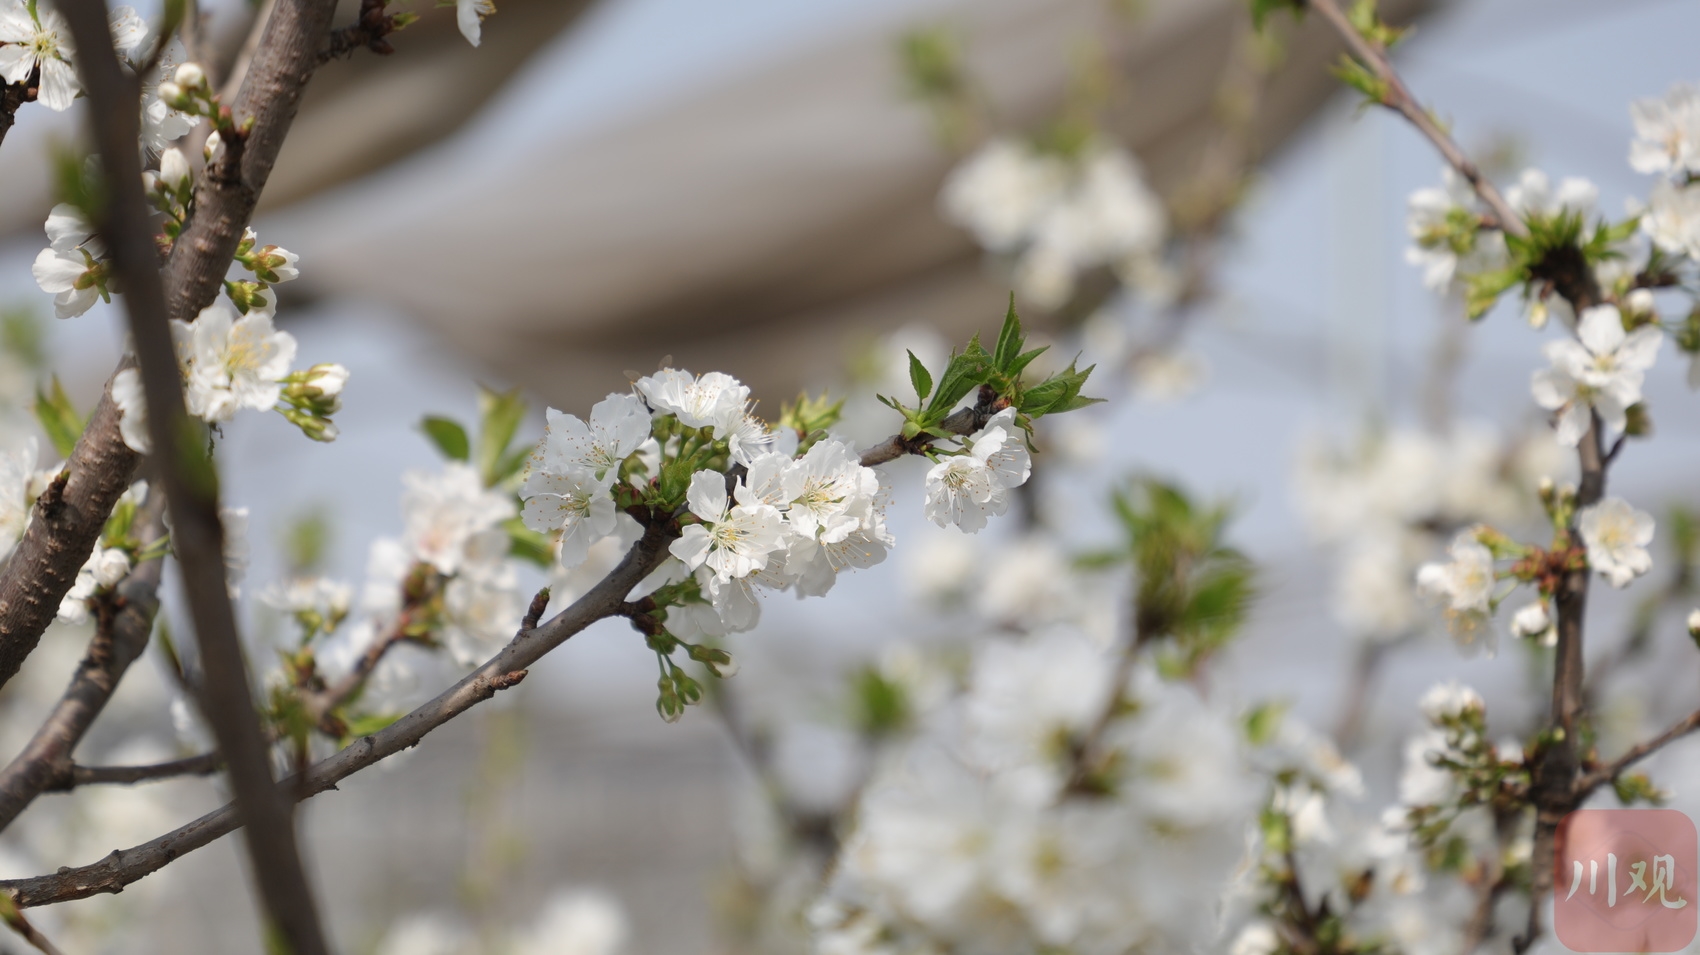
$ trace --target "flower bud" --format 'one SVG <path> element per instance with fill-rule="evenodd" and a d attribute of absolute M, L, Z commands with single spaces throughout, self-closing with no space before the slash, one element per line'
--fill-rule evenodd
<path fill-rule="evenodd" d="M 184 109 L 184 89 L 176 83 L 167 81 L 160 84 L 157 91 L 158 96 L 160 100 L 175 109 Z"/>
<path fill-rule="evenodd" d="M 1628 293 L 1623 299 L 1624 309 L 1630 316 L 1637 318 L 1648 318 L 1656 316 L 1656 304 L 1652 291 L 1645 288 L 1638 288 Z"/>
<path fill-rule="evenodd" d="M 320 395 L 327 397 L 336 397 L 340 395 L 349 377 L 348 368 L 336 363 L 320 363 L 310 367 L 306 384 L 310 387 L 316 389 Z"/>
<path fill-rule="evenodd" d="M 289 281 L 298 277 L 299 272 L 295 265 L 299 256 L 280 247 L 273 245 L 264 248 L 261 254 L 256 260 L 257 274 L 263 274 L 267 281 L 274 284 Z"/>
<path fill-rule="evenodd" d="M 1537 639 L 1544 645 L 1553 645 L 1548 643 L 1549 637 L 1556 643 L 1556 631 L 1553 627 L 1550 615 L 1544 602 L 1537 600 L 1516 611 L 1511 621 L 1510 628 L 1513 635 L 1522 638 Z"/>
<path fill-rule="evenodd" d="M 159 180 L 174 193 L 182 192 L 189 182 L 190 170 L 188 162 L 180 150 L 173 147 L 165 150 L 160 158 Z"/>
<path fill-rule="evenodd" d="M 200 88 L 206 84 L 206 76 L 202 67 L 193 62 L 185 62 L 179 66 L 175 72 L 173 79 L 176 85 L 188 89 Z"/>
<path fill-rule="evenodd" d="M 1549 314 L 1549 309 L 1544 299 L 1536 299 L 1530 303 L 1526 314 L 1529 325 L 1536 330 L 1543 329 L 1548 322 Z"/>
<path fill-rule="evenodd" d="M 224 154 L 224 146 L 220 132 L 215 130 L 208 136 L 203 150 L 205 159 L 209 164 L 218 162 Z"/>
<path fill-rule="evenodd" d="M 120 582 L 129 572 L 131 565 L 129 557 L 123 550 L 116 548 L 109 548 L 100 551 L 99 555 L 93 561 L 92 571 L 97 584 L 102 587 L 110 588 Z"/>
<path fill-rule="evenodd" d="M 1700 646 L 1700 609 L 1695 609 L 1688 617 L 1686 623 L 1688 631 L 1692 639 Z"/>

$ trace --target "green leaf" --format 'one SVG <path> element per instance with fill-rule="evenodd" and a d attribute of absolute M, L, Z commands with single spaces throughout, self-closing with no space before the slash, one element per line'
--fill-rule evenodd
<path fill-rule="evenodd" d="M 36 415 L 54 448 L 61 457 L 69 458 L 85 426 L 85 421 L 76 411 L 56 375 L 51 380 L 51 391 L 45 392 L 38 388 L 34 408 Z"/>
<path fill-rule="evenodd" d="M 953 356 L 926 409 L 927 414 L 934 420 L 943 420 L 970 391 L 987 381 L 989 370 L 986 354 L 975 339 L 963 354 Z"/>
<path fill-rule="evenodd" d="M 1021 394 L 1017 402 L 1018 411 L 1033 418 L 1075 410 L 1105 400 L 1081 396 L 1080 391 L 1096 366 L 1091 366 L 1078 371 L 1072 362 L 1069 367 Z"/>
<path fill-rule="evenodd" d="M 1019 355 L 1024 341 L 1019 318 L 1016 310 L 1014 292 L 1010 296 L 1007 314 L 994 350 L 993 365 L 1001 373 L 1012 376 L 1009 367 Z"/>
<path fill-rule="evenodd" d="M 404 714 L 399 712 L 391 713 L 365 714 L 353 717 L 347 720 L 347 738 L 352 739 L 374 734 L 387 728 L 399 719 Z"/>
<path fill-rule="evenodd" d="M 1250 0 L 1250 9 L 1252 22 L 1255 30 L 1262 30 L 1267 17 L 1271 12 L 1285 10 L 1291 13 L 1296 20 L 1301 19 L 1305 11 L 1305 5 L 1302 0 Z"/>
<path fill-rule="evenodd" d="M 918 397 L 918 401 L 924 402 L 931 392 L 933 385 L 932 377 L 925 367 L 912 351 L 908 351 L 909 367 L 909 375 Z"/>
<path fill-rule="evenodd" d="M 1050 349 L 1047 345 L 1019 354 L 1011 363 L 1004 373 L 1012 380 L 1016 379 L 1034 359 Z"/>
<path fill-rule="evenodd" d="M 1495 304 L 1504 292 L 1523 281 L 1524 271 L 1519 266 L 1495 271 L 1465 275 L 1465 293 L 1466 315 L 1471 320 L 1479 319 Z"/>
<path fill-rule="evenodd" d="M 509 450 L 506 456 L 501 459 L 496 469 L 495 478 L 492 484 L 501 482 L 518 473 L 524 468 L 535 451 L 533 447 L 521 445 Z"/>
<path fill-rule="evenodd" d="M 873 667 L 863 667 L 853 678 L 854 719 L 862 732 L 872 737 L 886 736 L 904 727 L 912 717 L 911 706 L 904 685 L 887 678 Z"/>
<path fill-rule="evenodd" d="M 502 525 L 510 540 L 510 556 L 531 562 L 537 566 L 546 569 L 550 568 L 554 562 L 554 553 L 548 538 L 526 526 L 519 517 L 507 519 Z"/>
<path fill-rule="evenodd" d="M 1342 54 L 1340 60 L 1331 70 L 1337 78 L 1361 93 L 1371 102 L 1379 104 L 1387 102 L 1390 90 L 1389 83 L 1348 55 Z"/>
<path fill-rule="evenodd" d="M 451 460 L 468 461 L 470 453 L 470 444 L 465 429 L 458 423 L 445 417 L 435 416 L 425 416 L 421 422 L 421 427 L 425 434 L 445 457 Z"/>
<path fill-rule="evenodd" d="M 500 471 L 508 448 L 525 414 L 526 404 L 517 389 L 499 393 L 481 386 L 479 390 L 479 404 L 481 421 L 477 442 L 475 463 L 487 486 L 493 486 L 505 477 Z"/>

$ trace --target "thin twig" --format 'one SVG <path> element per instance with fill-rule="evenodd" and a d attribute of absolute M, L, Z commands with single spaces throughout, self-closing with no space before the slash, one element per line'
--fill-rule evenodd
<path fill-rule="evenodd" d="M 358 739 L 334 755 L 316 763 L 300 779 L 288 778 L 277 784 L 280 791 L 298 800 L 335 788 L 338 782 L 396 753 L 418 744 L 427 734 L 500 691 L 518 684 L 536 661 L 596 621 L 617 615 L 626 595 L 668 557 L 667 544 L 677 535 L 665 523 L 651 525 L 613 571 L 582 597 L 542 626 L 522 631 L 495 656 L 442 693 L 379 732 Z M 94 864 L 29 879 L 0 881 L 0 891 L 10 892 L 20 907 L 32 907 L 119 891 L 182 856 L 240 827 L 234 806 L 227 805 L 171 832 L 129 850 L 118 850 Z"/>
<path fill-rule="evenodd" d="M 68 791 L 78 786 L 106 784 L 129 785 L 146 782 L 152 782 L 187 776 L 207 776 L 217 772 L 223 765 L 222 757 L 216 750 L 161 763 L 127 766 L 95 766 L 71 765 L 61 785 L 50 786 L 48 791 Z"/>
<path fill-rule="evenodd" d="M 1700 729 L 1700 710 L 1696 710 L 1655 737 L 1632 747 L 1616 760 L 1583 775 L 1576 783 L 1576 793 L 1578 804 L 1601 786 L 1613 782 L 1632 766 L 1672 742 Z"/>
<path fill-rule="evenodd" d="M 164 559 L 153 559 L 133 569 L 119 585 L 98 617 L 97 629 L 65 693 L 24 749 L 0 772 L 0 830 L 8 826 L 40 793 L 57 788 L 56 783 L 70 772 L 73 752 L 111 697 L 128 668 L 147 647 L 158 603 L 157 591 Z M 163 534 L 163 496 L 153 491 L 136 518 L 142 529 L 138 539 L 144 548 Z"/>
<path fill-rule="evenodd" d="M 625 613 L 627 595 L 668 557 L 668 545 L 677 535 L 676 526 L 669 520 L 654 520 L 614 569 L 582 597 L 544 624 L 525 627 L 491 659 L 434 698 L 378 732 L 358 739 L 337 753 L 311 766 L 301 777 L 282 780 L 277 788 L 291 799 L 302 800 L 336 787 L 341 780 L 420 742 L 429 733 L 497 693 L 520 683 L 533 663 L 593 623 Z M 20 907 L 32 907 L 117 892 L 186 854 L 236 830 L 240 825 L 233 805 L 227 805 L 184 826 L 128 850 L 116 850 L 97 863 L 32 878 L 0 881 L 0 892 L 9 892 Z M 863 453 L 863 463 L 889 461 L 885 450 L 903 444 L 895 436 Z M 525 622 L 529 624 L 541 616 L 549 600 L 545 590 L 534 597 Z M 972 433 L 975 414 L 957 413 L 950 427 L 954 433 Z"/>
<path fill-rule="evenodd" d="M 62 955 L 61 951 L 26 918 L 20 908 L 14 904 L 6 904 L 0 912 L 0 918 L 14 931 L 44 955 Z"/>
<path fill-rule="evenodd" d="M 1356 57 L 1385 83 L 1388 92 L 1382 104 L 1405 118 L 1434 145 L 1448 164 L 1467 181 L 1492 212 L 1495 221 L 1491 225 L 1511 235 L 1527 236 L 1527 227 L 1497 188 L 1480 170 L 1412 94 L 1390 61 L 1386 47 L 1365 37 L 1352 25 L 1335 0 L 1308 0 L 1308 5 L 1326 20 L 1343 38 Z"/>
<path fill-rule="evenodd" d="M 268 742 L 259 723 L 227 583 L 215 471 L 195 442 L 187 413 L 152 227 L 141 188 L 141 170 L 137 155 L 139 82 L 123 73 L 113 50 L 104 0 L 71 0 L 62 8 L 78 45 L 81 77 L 92 106 L 89 115 L 107 177 L 108 195 L 99 219 L 122 285 L 149 414 L 149 435 L 172 520 L 173 540 L 206 677 L 198 700 L 224 757 L 239 813 L 249 824 L 245 830 L 251 865 L 270 923 L 295 955 L 328 955 L 329 951 L 297 846 L 292 803 L 273 783 Z M 227 253 L 219 263 L 220 277 L 230 267 Z M 202 209 L 190 224 L 211 219 Z M 230 149 L 225 162 L 235 162 L 238 150 Z M 180 260 L 211 266 L 189 255 Z M 192 283 L 179 293 L 195 295 Z M 222 177 L 206 174 L 202 184 Z"/>

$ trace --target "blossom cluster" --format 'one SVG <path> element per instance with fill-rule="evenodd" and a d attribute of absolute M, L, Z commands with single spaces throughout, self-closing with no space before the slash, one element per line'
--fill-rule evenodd
<path fill-rule="evenodd" d="M 1052 309 L 1068 301 L 1081 275 L 1094 268 L 1110 268 L 1127 284 L 1140 284 L 1160 269 L 1158 262 L 1168 223 L 1163 204 L 1145 183 L 1138 161 L 1124 150 L 1096 141 L 1071 154 L 1011 139 L 995 139 L 964 161 L 946 180 L 939 202 L 946 218 L 970 231 L 985 250 L 1013 261 L 1013 279 L 1020 296 L 1038 306 Z"/>
<path fill-rule="evenodd" d="M 1298 503 L 1310 536 L 1339 554 L 1333 600 L 1334 616 L 1353 636 L 1376 644 L 1389 642 L 1421 630 L 1424 617 L 1412 585 L 1420 566 L 1459 529 L 1480 524 L 1516 524 L 1534 515 L 1533 498 L 1540 477 L 1560 470 L 1559 447 L 1544 434 L 1526 434 L 1508 440 L 1479 424 L 1459 424 L 1438 435 L 1412 429 L 1396 429 L 1370 436 L 1345 454 L 1318 442 L 1301 455 L 1297 477 Z M 1487 637 L 1486 631 L 1470 633 L 1474 637 Z"/>
<path fill-rule="evenodd" d="M 1147 660 L 1134 668 L 1126 685 L 1117 685 L 1112 655 L 1068 626 L 1041 629 L 1015 641 L 993 641 L 977 649 L 965 689 L 924 714 L 914 735 L 883 757 L 860 797 L 853 827 L 839 856 L 825 894 L 810 912 L 820 955 L 1067 950 L 1089 955 L 1144 949 L 1180 950 L 1212 943 L 1218 899 L 1195 886 L 1224 883 L 1243 846 L 1242 832 L 1255 813 L 1248 748 L 1234 718 L 1203 700 L 1191 686 L 1162 681 Z M 1080 774 L 1077 747 L 1092 739 L 1093 762 L 1109 771 Z"/>

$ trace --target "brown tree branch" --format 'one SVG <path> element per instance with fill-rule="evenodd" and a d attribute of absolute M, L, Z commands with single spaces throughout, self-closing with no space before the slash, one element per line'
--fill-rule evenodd
<path fill-rule="evenodd" d="M 1511 235 L 1527 236 L 1527 227 L 1496 187 L 1461 149 L 1412 94 L 1390 61 L 1386 47 L 1363 36 L 1350 22 L 1335 0 L 1307 0 L 1308 6 L 1319 14 L 1342 36 L 1354 56 L 1387 85 L 1387 96 L 1381 104 L 1402 116 L 1436 147 L 1446 162 L 1467 181 L 1492 212 L 1495 221 L 1491 225 Z"/>
<path fill-rule="evenodd" d="M 90 118 L 106 175 L 107 199 L 99 217 L 124 294 L 149 414 L 149 435 L 172 520 L 174 550 L 179 561 L 205 676 L 199 702 L 225 759 L 239 814 L 244 819 L 251 866 L 270 923 L 295 955 L 329 955 L 297 844 L 292 802 L 273 784 L 269 744 L 259 724 L 225 573 L 216 474 L 186 413 L 182 379 L 174 347 L 152 226 L 141 187 L 141 170 L 137 152 L 140 82 L 123 71 L 113 50 L 105 0 L 73 0 L 62 7 L 77 44 L 82 82 L 91 102 Z M 228 269 L 235 243 L 227 251 L 216 248 L 216 233 L 205 256 L 178 255 L 171 259 L 209 269 L 216 258 L 218 279 Z M 197 310 L 211 299 L 199 300 L 198 273 L 191 272 L 176 286 L 180 311 Z M 228 228 L 230 220 L 203 206 L 190 220 L 190 227 L 215 220 Z M 249 152 L 232 142 L 220 167 L 234 165 Z M 229 184 L 217 167 L 201 178 L 202 184 Z M 252 208 L 250 202 L 235 225 L 239 235 Z M 273 18 L 292 8 L 285 4 Z"/>
<path fill-rule="evenodd" d="M 1531 857 L 1530 909 L 1524 934 L 1512 940 L 1514 951 L 1524 953 L 1541 934 L 1541 903 L 1553 887 L 1557 829 L 1565 816 L 1578 804 L 1578 726 L 1585 706 L 1583 644 L 1587 596 L 1591 571 L 1585 567 L 1565 573 L 1554 596 L 1557 636 L 1549 726 L 1532 765 L 1530 797 L 1535 810 L 1535 827 Z M 1601 440 L 1601 423 L 1596 413 L 1578 447 L 1580 478 L 1576 500 L 1576 512 L 1597 503 L 1604 494 L 1607 468 Z M 1573 515 L 1570 530 L 1574 537 L 1577 532 Z"/>
<path fill-rule="evenodd" d="M 172 317 L 189 320 L 214 299 L 293 118 L 334 11 L 334 0 L 275 0 L 251 57 L 244 58 L 241 85 L 233 113 L 238 124 L 254 123 L 236 166 L 200 178 L 193 217 L 173 249 L 165 284 Z M 0 686 L 9 681 L 34 649 L 90 552 L 113 505 L 129 484 L 139 457 L 124 444 L 118 432 L 118 411 L 110 397 L 110 380 L 67 464 L 67 480 L 38 501 L 31 522 L 0 573 Z"/>
<path fill-rule="evenodd" d="M 0 687 L 13 677 L 37 645 L 94 546 L 114 505 L 130 484 L 140 457 L 125 445 L 119 433 L 119 410 L 109 397 L 109 391 L 97 405 L 62 474 L 37 501 L 25 533 L 0 571 Z"/>
<path fill-rule="evenodd" d="M 1700 729 L 1700 710 L 1696 710 L 1655 737 L 1632 747 L 1617 759 L 1583 775 L 1576 783 L 1576 796 L 1578 805 L 1602 785 L 1613 782 L 1632 766 L 1667 745 Z"/>
<path fill-rule="evenodd" d="M 336 787 L 336 783 L 396 753 L 418 744 L 427 734 L 500 691 L 517 684 L 536 661 L 596 621 L 627 614 L 627 594 L 668 558 L 668 545 L 677 534 L 670 521 L 654 520 L 618 565 L 591 590 L 545 624 L 535 625 L 546 607 L 547 594 L 541 592 L 534 598 L 517 636 L 494 657 L 430 701 L 378 732 L 364 737 L 309 768 L 300 778 L 290 777 L 278 784 L 278 790 L 299 801 Z M 19 907 L 33 907 L 116 892 L 240 827 L 234 807 L 228 804 L 160 837 L 127 850 L 116 850 L 97 863 L 32 878 L 0 881 L 0 892 L 9 892 Z M 896 435 L 862 453 L 864 466 L 882 463 L 913 450 Z M 983 425 L 983 414 L 973 408 L 953 413 L 946 426 L 955 433 L 969 434 Z"/>
<path fill-rule="evenodd" d="M 867 468 L 892 461 L 909 454 L 921 454 L 935 441 L 931 435 L 922 434 L 910 439 L 895 435 L 863 451 L 859 462 Z M 976 406 L 959 409 L 939 423 L 942 429 L 958 435 L 970 435 L 982 428 L 993 413 L 987 398 L 988 389 L 983 389 Z"/>
<path fill-rule="evenodd" d="M 522 631 L 490 660 L 434 698 L 381 731 L 362 738 L 311 767 L 302 777 L 283 780 L 277 790 L 299 800 L 334 788 L 341 780 L 421 741 L 431 731 L 522 680 L 528 669 L 547 653 L 598 620 L 618 615 L 628 593 L 666 559 L 674 532 L 660 523 L 651 526 L 610 574 L 576 602 L 542 625 Z M 234 807 L 227 805 L 159 838 L 127 850 L 118 850 L 96 863 L 30 879 L 0 881 L 0 891 L 10 892 L 19 907 L 32 907 L 119 891 L 182 856 L 235 830 L 240 825 Z"/>
<path fill-rule="evenodd" d="M 65 774 L 48 787 L 48 792 L 64 792 L 83 785 L 111 784 L 128 785 L 187 776 L 206 776 L 216 772 L 223 767 L 222 757 L 216 750 L 161 763 L 127 766 L 87 766 L 71 764 Z"/>
<path fill-rule="evenodd" d="M 132 569 L 99 615 L 97 630 L 64 695 L 24 749 L 0 773 L 0 830 L 8 826 L 40 793 L 54 789 L 61 778 L 71 773 L 73 752 L 113 694 L 127 669 L 146 649 L 158 604 L 157 591 L 164 560 L 160 557 Z M 162 535 L 163 498 L 156 492 L 150 495 L 137 519 L 144 531 L 137 537 L 144 547 Z"/>

